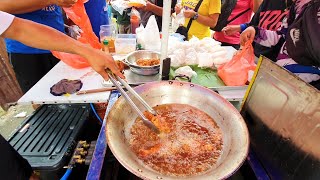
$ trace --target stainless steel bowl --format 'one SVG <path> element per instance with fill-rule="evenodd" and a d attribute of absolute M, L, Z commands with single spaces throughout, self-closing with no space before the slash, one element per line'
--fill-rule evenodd
<path fill-rule="evenodd" d="M 159 73 L 160 65 L 148 66 L 140 66 L 136 64 L 136 61 L 139 59 L 156 59 L 156 58 L 160 59 L 160 53 L 154 51 L 146 50 L 140 50 L 138 51 L 133 52 L 129 54 L 128 54 L 125 60 L 125 63 L 130 67 L 131 71 L 137 74 L 142 75 L 146 75 L 144 76 L 150 75 L 154 75 Z"/>

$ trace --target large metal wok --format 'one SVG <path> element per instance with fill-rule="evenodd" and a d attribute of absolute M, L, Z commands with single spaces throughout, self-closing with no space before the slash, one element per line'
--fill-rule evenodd
<path fill-rule="evenodd" d="M 183 177 L 183 179 L 197 180 L 204 179 L 223 179 L 228 177 L 234 173 L 242 164 L 246 157 L 248 152 L 249 142 L 248 130 L 244 121 L 233 105 L 216 93 L 209 89 L 189 83 L 173 81 L 162 81 L 150 83 L 136 87 L 135 89 L 152 107 L 160 104 L 177 103 L 191 105 L 205 112 L 213 118 L 222 130 L 223 134 L 223 152 L 216 166 L 203 174 L 194 176 Z M 138 115 L 133 110 L 124 98 L 120 97 L 112 108 L 107 118 L 106 133 L 108 144 L 112 152 L 121 164 L 130 171 L 136 175 L 144 179 L 181 179 L 182 177 L 174 177 L 161 174 L 144 165 L 131 150 L 127 142 L 130 136 L 130 129 Z M 131 96 L 133 100 L 141 110 L 144 110 L 143 106 L 139 103 Z"/>

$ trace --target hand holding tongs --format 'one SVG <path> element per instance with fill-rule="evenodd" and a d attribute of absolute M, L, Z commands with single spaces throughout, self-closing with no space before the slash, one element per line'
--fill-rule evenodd
<path fill-rule="evenodd" d="M 147 110 L 149 112 L 154 115 L 157 115 L 156 111 L 145 102 L 140 96 L 140 95 L 135 92 L 135 90 L 133 90 L 127 82 L 117 76 L 112 74 L 109 72 L 108 71 L 108 75 L 110 79 L 110 80 L 120 92 L 130 105 L 138 114 L 141 117 L 144 124 L 155 132 L 158 133 L 160 132 L 158 128 L 149 120 L 144 116 L 144 115 L 134 103 L 126 92 L 122 88 L 117 82 L 118 81 L 136 98 L 140 101 Z"/>

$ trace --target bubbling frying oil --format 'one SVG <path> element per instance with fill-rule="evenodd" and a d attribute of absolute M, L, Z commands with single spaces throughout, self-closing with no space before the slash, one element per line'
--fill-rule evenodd
<path fill-rule="evenodd" d="M 129 144 L 134 153 L 148 166 L 157 171 L 163 174 L 178 176 L 187 176 L 199 174 L 211 169 L 216 163 L 221 154 L 223 145 L 222 138 L 222 131 L 209 115 L 202 111 L 189 105 L 181 104 L 165 104 L 154 107 L 158 115 L 153 121 L 156 126 L 160 129 L 161 133 L 157 134 L 144 125 L 141 119 L 137 118 L 131 129 L 131 135 L 129 140 Z M 148 116 L 148 115 L 145 111 L 145 115 Z"/>

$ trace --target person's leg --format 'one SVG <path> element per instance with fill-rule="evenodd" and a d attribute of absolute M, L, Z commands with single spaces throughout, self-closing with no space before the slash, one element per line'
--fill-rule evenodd
<path fill-rule="evenodd" d="M 33 171 L 30 165 L 27 160 L 25 160 L 9 143 L 9 142 L 4 139 L 0 133 L 0 173 L 1 171 L 0 179 L 13 180 L 25 180 L 29 179 L 32 175 Z"/>
<path fill-rule="evenodd" d="M 35 63 L 31 63 L 29 62 L 34 61 L 35 56 L 34 58 L 32 55 L 25 55 L 13 53 L 9 53 L 8 56 L 11 64 L 15 73 L 16 77 L 21 89 L 22 89 L 23 93 L 25 93 L 32 87 L 33 81 L 30 79 L 33 79 L 33 70 L 34 72 L 33 65 L 31 65 Z"/>
<path fill-rule="evenodd" d="M 131 25 L 130 24 L 126 25 L 119 24 L 118 26 L 119 30 L 119 34 L 130 34 L 131 32 Z"/>
<path fill-rule="evenodd" d="M 124 29 L 126 33 L 127 34 L 131 34 L 131 24 L 127 24 L 129 25 L 124 25 Z"/>
<path fill-rule="evenodd" d="M 47 72 L 51 70 L 51 69 L 58 61 L 54 56 L 53 58 L 52 54 L 25 54 L 9 53 L 9 58 L 11 65 L 12 65 L 16 75 L 17 80 L 23 92 L 25 93 L 37 83 Z"/>
<path fill-rule="evenodd" d="M 126 34 L 125 29 L 124 27 L 126 26 L 119 24 L 118 23 L 118 28 L 119 34 Z"/>
<path fill-rule="evenodd" d="M 60 60 L 56 58 L 56 57 L 51 54 L 44 54 L 42 58 L 44 59 L 48 59 L 49 60 L 47 64 L 46 65 L 45 64 L 46 68 L 45 70 L 47 74 L 57 63 L 59 63 Z"/>

